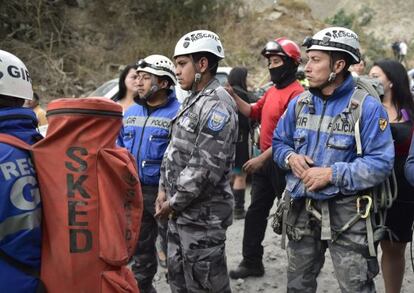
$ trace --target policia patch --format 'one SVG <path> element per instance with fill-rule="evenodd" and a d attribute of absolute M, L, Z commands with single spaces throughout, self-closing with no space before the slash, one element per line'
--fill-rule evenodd
<path fill-rule="evenodd" d="M 383 118 L 379 118 L 379 126 L 382 131 L 384 131 L 386 128 L 388 124 L 387 120 Z"/>

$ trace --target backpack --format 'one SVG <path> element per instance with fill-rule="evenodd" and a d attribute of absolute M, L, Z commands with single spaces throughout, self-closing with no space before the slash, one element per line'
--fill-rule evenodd
<path fill-rule="evenodd" d="M 86 99 L 61 99 L 53 101 L 49 104 L 47 111 L 49 125 L 46 138 L 30 146 L 16 138 L 4 134 L 0 135 L 0 141 L 30 151 L 37 175 L 42 201 L 42 239 L 41 278 L 48 292 L 139 292 L 133 273 L 127 267 L 128 261 L 134 253 L 138 239 L 143 208 L 142 194 L 135 164 L 135 160 L 127 150 L 116 146 L 115 142 L 122 123 L 122 107 L 106 99 L 88 98 Z"/>
<path fill-rule="evenodd" d="M 389 229 L 385 225 L 387 211 L 392 205 L 397 195 L 397 186 L 394 170 L 392 174 L 385 180 L 379 184 L 367 190 L 360 192 L 357 198 L 357 213 L 331 238 L 333 242 L 344 232 L 362 218 L 366 220 L 368 245 L 370 256 L 376 256 L 375 243 L 381 240 Z M 333 118 L 332 125 L 339 119 L 346 119 L 349 114 L 351 117 L 351 122 L 354 126 L 354 131 L 356 147 L 356 152 L 359 157 L 363 155 L 359 123 L 361 114 L 361 109 L 365 98 L 369 95 L 381 102 L 380 97 L 384 95 L 383 87 L 379 80 L 370 78 L 366 76 L 353 77 L 356 85 L 355 90 L 351 97 L 347 107 L 339 114 Z M 284 196 L 278 202 L 276 211 L 273 215 L 272 227 L 275 233 L 282 235 L 282 248 L 285 248 L 286 219 L 289 206 L 290 197 L 284 193 Z M 312 95 L 309 91 L 305 91 L 298 99 L 295 109 L 296 123 L 304 106 L 312 107 L 311 100 Z M 311 206 L 310 201 L 307 201 L 306 209 L 310 212 L 315 213 Z M 322 222 L 322 232 L 329 230 L 328 234 L 330 234 L 330 227 L 325 227 L 326 223 Z M 330 131 L 333 132 L 333 126 Z"/>

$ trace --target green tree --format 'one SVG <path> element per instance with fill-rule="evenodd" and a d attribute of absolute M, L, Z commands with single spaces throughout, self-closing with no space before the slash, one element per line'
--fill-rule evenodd
<path fill-rule="evenodd" d="M 326 19 L 326 22 L 335 26 L 339 26 L 344 27 L 351 29 L 353 26 L 354 21 L 355 19 L 355 15 L 353 14 L 346 14 L 345 10 L 344 9 L 340 9 L 333 17 L 329 18 Z"/>

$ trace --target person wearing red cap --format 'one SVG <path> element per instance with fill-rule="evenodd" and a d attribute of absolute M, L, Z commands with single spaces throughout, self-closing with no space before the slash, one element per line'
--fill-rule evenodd
<path fill-rule="evenodd" d="M 271 79 L 274 84 L 255 105 L 251 105 L 240 98 L 229 87 L 229 91 L 233 96 L 242 115 L 261 122 L 260 145 L 261 154 L 245 163 L 243 167 L 245 171 L 252 174 L 251 204 L 246 212 L 243 242 L 243 259 L 235 270 L 230 271 L 230 277 L 234 279 L 243 278 L 250 276 L 261 276 L 265 273 L 262 260 L 263 254 L 262 242 L 264 238 L 269 212 L 276 197 L 280 198 L 285 186 L 284 174 L 272 160 L 272 150 L 271 146 L 273 133 L 278 121 L 286 109 L 289 101 L 305 90 L 296 79 L 296 73 L 301 60 L 300 48 L 296 43 L 284 37 L 272 40 L 266 44 L 261 53 L 268 61 L 268 67 Z"/>

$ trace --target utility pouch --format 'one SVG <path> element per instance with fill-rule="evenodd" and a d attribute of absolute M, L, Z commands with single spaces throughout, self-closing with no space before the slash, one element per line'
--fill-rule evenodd
<path fill-rule="evenodd" d="M 286 224 L 289 226 L 295 226 L 300 215 L 300 214 L 304 208 L 305 204 L 305 200 L 303 198 L 299 199 L 292 199 L 289 195 L 289 203 L 288 212 L 286 218 Z"/>
<path fill-rule="evenodd" d="M 271 225 L 272 228 L 275 233 L 279 235 L 282 235 L 283 231 L 283 224 L 285 223 L 284 218 L 286 219 L 288 212 L 290 204 L 291 198 L 289 193 L 285 190 L 282 195 L 282 197 L 278 200 L 277 205 L 276 212 L 270 216 L 269 217 L 269 218 L 273 218 Z"/>
<path fill-rule="evenodd" d="M 305 208 L 305 199 L 301 198 L 302 199 L 290 200 L 288 211 L 285 219 L 284 220 L 284 226 L 286 230 L 285 234 L 286 233 L 289 239 L 289 240 L 298 241 L 302 238 L 305 233 L 307 224 L 304 224 L 309 221 L 303 222 L 303 218 L 299 223 L 298 220 Z"/>

